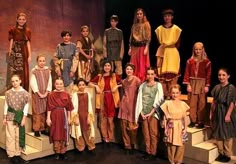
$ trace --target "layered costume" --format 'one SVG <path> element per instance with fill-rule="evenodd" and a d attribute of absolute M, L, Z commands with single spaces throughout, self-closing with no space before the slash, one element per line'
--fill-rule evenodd
<path fill-rule="evenodd" d="M 103 76 L 102 74 L 98 74 L 95 78 L 91 80 L 91 83 L 97 84 L 101 91 L 101 93 L 96 93 L 96 109 L 99 110 L 99 125 L 101 130 L 103 141 L 108 142 L 113 141 L 114 137 L 114 124 L 113 120 L 116 112 L 115 110 L 119 107 L 119 104 L 120 98 L 118 89 L 114 91 L 112 91 L 113 88 L 117 86 L 117 84 L 121 82 L 121 78 L 114 73 L 110 76 Z"/>
<path fill-rule="evenodd" d="M 183 138 L 183 134 L 182 132 L 185 126 L 184 123 L 184 119 L 186 118 L 189 107 L 184 101 L 179 101 L 178 103 L 174 103 L 174 100 L 166 100 L 161 106 L 161 108 L 164 113 L 165 125 L 165 131 L 169 132 L 166 140 L 167 144 L 168 158 L 170 162 L 171 163 L 182 163 L 184 154 L 184 149 Z"/>
<path fill-rule="evenodd" d="M 74 106 L 74 109 L 71 114 L 72 121 L 71 136 L 76 139 L 75 140 L 76 147 L 79 151 L 83 151 L 84 150 L 86 145 L 88 146 L 88 150 L 90 151 L 94 149 L 95 149 L 95 142 L 94 144 L 95 138 L 94 119 L 94 115 L 93 113 L 91 97 L 89 93 L 85 92 L 82 93 L 74 93 L 72 96 L 72 102 Z M 79 125 L 76 125 L 75 122 L 76 119 L 80 120 L 79 121 Z"/>
<path fill-rule="evenodd" d="M 46 118 L 46 113 L 47 97 L 42 98 L 37 94 L 39 93 L 44 94 L 47 92 L 51 92 L 52 88 L 52 80 L 51 73 L 50 69 L 46 66 L 43 67 L 45 68 L 40 68 L 36 65 L 31 71 L 30 85 L 32 90 L 32 108 L 33 130 L 36 131 L 43 131 L 45 130 Z"/>
<path fill-rule="evenodd" d="M 77 48 L 82 49 L 86 55 L 93 56 L 93 58 L 92 59 L 88 59 L 81 53 L 78 54 L 80 55 L 75 58 L 77 59 L 73 61 L 76 63 L 74 68 L 73 68 L 77 73 L 76 77 L 77 79 L 82 78 L 87 82 L 88 82 L 93 78 L 92 76 L 95 71 L 95 64 L 94 55 L 93 44 L 90 38 L 89 37 L 85 37 L 81 36 L 77 41 Z"/>
<path fill-rule="evenodd" d="M 152 86 L 148 86 L 146 82 L 142 83 L 139 88 L 135 112 L 135 122 L 138 123 L 138 120 L 140 116 L 141 112 L 145 115 L 149 113 L 150 113 L 153 108 L 157 109 L 161 104 L 164 100 L 164 98 L 162 86 L 159 82 L 154 82 L 156 83 Z M 158 142 L 159 126 L 159 119 L 158 115 L 155 111 L 154 113 L 149 119 L 143 120 L 142 121 L 142 130 L 143 132 L 146 149 L 146 154 L 151 155 L 155 156 L 156 154 L 157 146 Z"/>
<path fill-rule="evenodd" d="M 53 143 L 55 153 L 60 154 L 64 154 L 66 151 L 67 146 L 69 142 L 69 127 L 67 118 L 68 118 L 67 112 L 69 111 L 69 112 L 73 110 L 74 109 L 69 93 L 68 93 L 64 91 L 53 91 L 48 95 L 47 106 L 47 111 L 51 111 L 51 119 L 50 134 L 49 139 L 50 143 Z"/>
<path fill-rule="evenodd" d="M 141 23 L 134 23 L 131 29 L 131 33 L 129 41 L 130 42 L 131 54 L 130 63 L 134 64 L 136 69 L 134 74 L 138 77 L 139 77 L 141 81 L 144 81 L 146 76 L 146 67 L 147 69 L 150 65 L 149 52 L 146 53 L 148 54 L 144 54 L 145 47 L 150 44 L 151 38 L 151 27 L 148 21 Z"/>
<path fill-rule="evenodd" d="M 176 84 L 179 76 L 180 76 L 180 57 L 179 52 L 177 48 L 178 48 L 180 40 L 180 36 L 182 31 L 177 25 L 173 24 L 171 27 L 167 28 L 162 25 L 158 26 L 155 31 L 158 40 L 160 45 L 158 48 L 156 55 L 157 57 L 157 65 L 158 73 L 157 75 L 160 82 L 162 83 L 165 96 L 169 96 L 168 92 L 169 86 L 173 85 L 171 84 Z"/>
<path fill-rule="evenodd" d="M 70 72 L 73 72 L 73 63 L 72 61 L 77 52 L 77 49 L 75 44 L 70 42 L 69 44 L 62 43 L 58 44 L 56 49 L 55 64 L 55 69 L 56 73 L 60 71 L 61 72 L 61 76 L 64 82 L 65 88 L 69 93 L 72 93 L 73 79 L 74 78 L 70 76 Z"/>
<path fill-rule="evenodd" d="M 188 103 L 190 107 L 190 116 L 191 122 L 195 123 L 198 122 L 199 124 L 204 123 L 205 110 L 207 95 L 205 92 L 204 88 L 206 87 L 210 87 L 211 77 L 211 62 L 208 58 L 200 59 L 196 59 L 193 55 L 191 58 L 187 60 L 184 77 L 183 82 L 183 84 L 186 84 L 191 86 L 192 91 L 188 93 Z"/>
<path fill-rule="evenodd" d="M 122 81 L 122 83 L 123 95 L 120 103 L 120 107 L 118 115 L 118 118 L 121 119 L 121 128 L 122 136 L 125 148 L 127 149 L 131 149 L 132 147 L 136 142 L 136 136 L 138 125 L 135 121 L 135 113 L 136 103 L 138 91 L 139 85 L 140 87 L 141 82 L 139 78 L 135 76 L 132 76 L 134 77 L 130 80 L 126 79 Z"/>
<path fill-rule="evenodd" d="M 32 41 L 31 40 L 31 32 L 29 28 L 24 29 L 18 28 L 14 27 L 16 28 L 10 28 L 8 38 L 9 42 L 12 38 L 13 39 L 13 43 L 9 58 L 9 65 L 8 63 L 10 73 L 8 74 L 10 78 L 13 74 L 18 74 L 21 76 L 22 86 L 24 89 L 28 91 L 29 89 L 29 65 L 28 61 L 29 53 L 32 53 L 28 51 L 27 41 L 28 42 Z M 8 82 L 8 85 L 10 85 L 10 79 Z"/>
<path fill-rule="evenodd" d="M 235 104 L 236 98 L 236 90 L 235 86 L 229 83 L 227 85 L 223 86 L 220 84 L 217 85 L 212 89 L 211 94 L 213 97 L 213 101 L 215 108 L 213 109 L 214 111 L 212 118 L 212 127 L 213 131 L 212 135 L 216 140 L 216 145 L 217 143 L 219 153 L 223 156 L 225 156 L 229 157 L 232 155 L 232 151 L 233 137 L 236 137 L 236 120 L 235 105 L 233 105 L 234 110 L 233 108 L 231 115 L 230 116 L 230 122 L 225 122 L 225 118 L 230 106 L 233 104 L 231 103 Z"/>
<path fill-rule="evenodd" d="M 25 148 L 25 127 L 21 125 L 22 118 L 28 114 L 29 103 L 30 99 L 30 95 L 26 90 L 21 87 L 18 91 L 13 88 L 9 90 L 5 93 L 4 115 L 6 115 L 7 124 L 6 129 L 6 149 L 8 157 L 20 156 L 21 155 L 21 151 Z"/>
<path fill-rule="evenodd" d="M 124 53 L 124 45 L 123 36 L 123 32 L 121 29 L 115 28 L 109 28 L 105 30 L 103 40 L 103 51 L 105 58 L 106 56 L 108 60 L 113 62 L 113 70 L 115 67 L 115 72 L 116 74 L 121 76 L 123 71 L 122 70 L 122 60 Z"/>

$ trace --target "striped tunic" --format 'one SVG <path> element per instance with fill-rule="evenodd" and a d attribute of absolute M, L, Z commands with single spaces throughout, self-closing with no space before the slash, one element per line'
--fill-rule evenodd
<path fill-rule="evenodd" d="M 38 94 L 35 92 L 38 92 L 42 94 L 45 94 L 47 90 L 48 91 L 50 92 L 52 90 L 51 73 L 49 68 L 47 67 L 42 68 L 44 69 L 39 69 L 36 65 L 35 68 L 32 69 L 32 73 L 30 83 L 33 93 L 32 94 L 32 110 L 33 114 L 40 114 L 46 112 L 46 107 L 47 97 L 43 98 L 40 98 Z"/>

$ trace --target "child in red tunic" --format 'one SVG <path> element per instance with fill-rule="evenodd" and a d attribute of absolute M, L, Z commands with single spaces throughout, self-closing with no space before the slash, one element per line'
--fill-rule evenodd
<path fill-rule="evenodd" d="M 64 90 L 64 84 L 62 79 L 57 79 L 55 82 L 55 90 L 51 92 L 48 96 L 47 107 L 47 121 L 46 119 L 47 124 L 50 128 L 50 133 L 49 140 L 50 138 L 50 143 L 53 143 L 55 153 L 56 153 L 55 159 L 57 159 L 57 160 L 61 158 L 63 160 L 68 158 L 65 155 L 69 139 L 69 128 L 70 116 L 71 112 L 73 109 L 73 105 L 70 96 L 70 94 L 65 91 Z"/>
<path fill-rule="evenodd" d="M 105 143 L 109 145 L 109 142 L 113 141 L 114 137 L 114 124 L 113 120 L 115 115 L 115 109 L 119 107 L 118 106 L 120 99 L 119 94 L 118 87 L 121 87 L 121 80 L 119 76 L 114 73 L 112 73 L 112 64 L 110 61 L 106 60 L 103 64 L 103 69 L 102 74 L 97 75 L 94 79 L 93 78 L 89 84 L 89 85 L 95 87 L 96 89 L 96 108 L 98 112 L 99 116 L 99 124 L 101 131 L 102 137 Z"/>

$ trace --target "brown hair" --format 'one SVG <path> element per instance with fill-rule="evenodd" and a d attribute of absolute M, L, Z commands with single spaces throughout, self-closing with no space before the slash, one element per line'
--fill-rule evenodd
<path fill-rule="evenodd" d="M 110 20 L 114 20 L 116 22 L 120 21 L 119 20 L 118 16 L 116 15 L 112 15 L 110 18 Z"/>
<path fill-rule="evenodd" d="M 46 60 L 46 56 L 42 54 L 38 54 L 40 55 L 37 55 L 36 60 L 37 62 L 40 57 L 44 57 Z"/>
<path fill-rule="evenodd" d="M 147 22 L 148 21 L 146 15 L 145 11 L 141 8 L 137 8 L 134 14 L 134 17 L 133 24 L 137 24 L 138 23 L 137 14 L 138 11 L 142 11 L 143 13 L 143 19 L 141 23 Z"/>
<path fill-rule="evenodd" d="M 134 72 L 135 70 L 135 65 L 131 63 L 127 63 L 125 66 L 125 70 L 129 65 L 133 70 Z"/>
<path fill-rule="evenodd" d="M 22 79 L 20 74 L 15 73 L 11 76 L 11 80 L 13 77 L 17 77 L 21 80 Z"/>
<path fill-rule="evenodd" d="M 20 16 L 24 16 L 26 19 L 26 14 L 22 12 L 20 12 L 21 13 L 18 13 L 16 18 L 17 20 Z M 25 30 L 27 26 L 26 23 L 23 25 L 23 29 Z M 18 26 L 18 22 L 16 20 L 16 28 Z"/>

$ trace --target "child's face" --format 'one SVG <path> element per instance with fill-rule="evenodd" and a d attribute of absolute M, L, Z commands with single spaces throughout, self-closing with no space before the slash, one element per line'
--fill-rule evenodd
<path fill-rule="evenodd" d="M 128 76 L 133 75 L 134 71 L 132 67 L 131 66 L 127 66 L 125 70 L 126 72 L 127 77 Z"/>
<path fill-rule="evenodd" d="M 156 75 L 154 70 L 148 70 L 146 75 L 147 81 L 153 81 Z"/>
<path fill-rule="evenodd" d="M 26 17 L 24 16 L 20 16 L 17 18 L 17 22 L 19 26 L 23 27 L 26 22 Z"/>
<path fill-rule="evenodd" d="M 18 88 L 20 86 L 21 82 L 20 78 L 17 76 L 13 76 L 11 79 L 11 83 L 13 87 L 14 88 Z"/>
<path fill-rule="evenodd" d="M 115 28 L 117 26 L 118 22 L 113 19 L 110 21 L 110 23 L 112 28 Z"/>
<path fill-rule="evenodd" d="M 86 86 L 84 81 L 80 81 L 78 84 L 78 87 L 79 91 L 83 92 L 84 91 Z"/>
<path fill-rule="evenodd" d="M 37 64 L 39 68 L 43 68 L 46 64 L 46 60 L 45 57 L 39 57 L 37 61 Z"/>
<path fill-rule="evenodd" d="M 63 39 L 64 43 L 70 42 L 71 38 L 71 36 L 67 33 L 64 37 L 63 35 Z"/>
<path fill-rule="evenodd" d="M 111 71 L 111 67 L 110 63 L 105 63 L 104 67 L 104 71 L 107 73 Z"/>
<path fill-rule="evenodd" d="M 228 83 L 228 80 L 230 76 L 229 73 L 228 75 L 226 71 L 225 73 L 225 71 L 221 69 L 221 70 L 218 71 L 218 78 L 221 84 L 225 84 Z"/>
<path fill-rule="evenodd" d="M 170 14 L 165 14 L 163 17 L 165 23 L 172 23 L 173 16 Z"/>
<path fill-rule="evenodd" d="M 59 79 L 58 78 L 55 82 L 55 87 L 57 91 L 60 91 L 64 90 L 64 84 L 63 80 Z"/>
<path fill-rule="evenodd" d="M 88 28 L 84 28 L 81 32 L 82 36 L 84 37 L 88 37 L 89 33 L 89 29 Z"/>
<path fill-rule="evenodd" d="M 197 45 L 194 46 L 194 54 L 197 56 L 201 56 L 203 52 L 203 47 L 202 46 L 197 44 Z"/>
<path fill-rule="evenodd" d="M 181 93 L 178 88 L 172 88 L 171 93 L 172 100 L 173 98 L 174 100 L 178 98 L 179 97 Z"/>
<path fill-rule="evenodd" d="M 136 16 L 139 21 L 143 19 L 144 18 L 144 14 L 142 10 L 138 10 L 136 14 Z"/>

